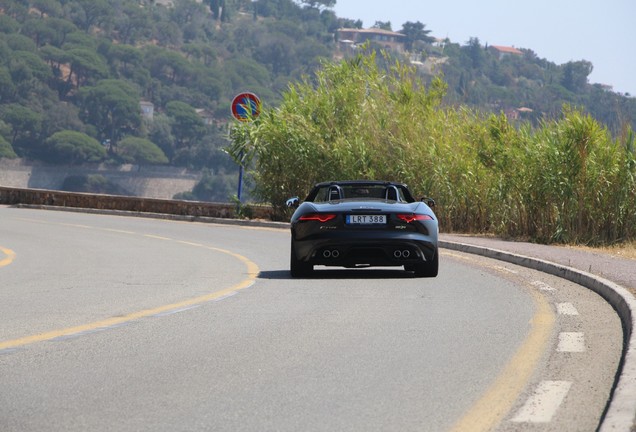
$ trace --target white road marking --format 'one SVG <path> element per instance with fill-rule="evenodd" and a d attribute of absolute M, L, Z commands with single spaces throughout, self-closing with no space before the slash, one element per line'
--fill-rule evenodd
<path fill-rule="evenodd" d="M 519 423 L 545 423 L 550 422 L 566 396 L 572 384 L 570 381 L 542 381 L 535 390 L 534 394 L 528 398 L 526 402 L 511 421 Z"/>
<path fill-rule="evenodd" d="M 579 313 L 575 306 L 571 303 L 567 302 L 565 303 L 557 303 L 556 305 L 558 314 L 563 315 L 579 315 Z"/>
<path fill-rule="evenodd" d="M 513 274 L 518 274 L 518 272 L 516 271 L 503 266 L 494 266 L 494 268 L 498 270 L 503 272 L 507 272 Z"/>
<path fill-rule="evenodd" d="M 154 317 L 164 317 L 191 310 L 199 307 L 202 305 L 190 305 L 192 306 L 182 307 L 184 308 L 175 309 L 153 315 L 151 316 Z"/>
<path fill-rule="evenodd" d="M 544 282 L 540 281 L 534 281 L 530 284 L 538 288 L 543 291 L 555 291 L 557 290 Z"/>
<path fill-rule="evenodd" d="M 586 350 L 584 338 L 584 333 L 580 332 L 563 332 L 559 334 L 559 343 L 557 349 L 558 352 L 585 352 Z"/>
<path fill-rule="evenodd" d="M 224 300 L 237 294 L 239 293 L 235 291 L 233 292 L 231 292 L 219 297 L 212 300 L 210 301 L 214 302 L 218 302 Z"/>

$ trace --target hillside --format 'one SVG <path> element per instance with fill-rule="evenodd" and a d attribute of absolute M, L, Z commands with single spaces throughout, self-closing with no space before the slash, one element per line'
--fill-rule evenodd
<path fill-rule="evenodd" d="M 256 0 L 185 0 L 163 1 L 141 0 L 5 0 L 0 7 L 0 157 L 17 157 L 63 164 L 106 163 L 166 164 L 208 170 L 217 190 L 230 187 L 225 177 L 237 168 L 222 150 L 227 144 L 227 124 L 230 120 L 230 101 L 235 94 L 247 90 L 257 93 L 268 107 L 278 105 L 290 82 L 312 74 L 324 59 L 337 59 L 347 55 L 338 39 L 338 28 L 358 28 L 361 22 L 339 19 L 329 7 L 330 1 Z M 560 115 L 564 102 L 586 110 L 618 136 L 629 126 L 636 129 L 636 100 L 587 83 L 592 64 L 584 61 L 555 65 L 529 50 L 505 56 L 492 47 L 482 46 L 476 37 L 464 45 L 448 41 L 435 41 L 422 23 L 406 23 L 403 29 L 407 51 L 393 54 L 413 63 L 426 78 L 441 73 L 448 85 L 444 104 L 475 106 L 485 111 L 506 112 L 510 117 L 535 123 Z M 204 186 L 198 198 L 207 199 Z"/>

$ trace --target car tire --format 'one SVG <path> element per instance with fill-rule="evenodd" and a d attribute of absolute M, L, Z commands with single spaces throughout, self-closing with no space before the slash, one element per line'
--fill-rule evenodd
<path fill-rule="evenodd" d="M 417 264 L 412 267 L 416 277 L 435 277 L 438 275 L 439 265 L 439 258 L 437 250 L 432 260 Z"/>
<path fill-rule="evenodd" d="M 291 276 L 295 278 L 300 277 L 305 277 L 311 275 L 313 271 L 313 265 L 311 264 L 297 259 L 293 242 L 293 240 L 291 245 L 290 260 L 290 270 Z"/>

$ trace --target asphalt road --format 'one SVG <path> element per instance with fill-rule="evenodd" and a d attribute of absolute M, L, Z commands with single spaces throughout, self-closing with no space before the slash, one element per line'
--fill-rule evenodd
<path fill-rule="evenodd" d="M 602 414 L 616 370 L 622 344 L 621 326 L 613 310 L 595 294 L 559 279 L 510 265 L 449 251 L 442 253 L 439 278 L 417 279 L 397 270 L 320 270 L 316 278 L 297 280 L 288 278 L 289 235 L 286 231 L 0 207 L 0 431 L 128 431 L 139 430 L 302 431 L 594 430 Z"/>

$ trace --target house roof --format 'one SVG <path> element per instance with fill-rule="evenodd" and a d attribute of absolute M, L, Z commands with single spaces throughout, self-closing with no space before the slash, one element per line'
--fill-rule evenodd
<path fill-rule="evenodd" d="M 491 49 L 492 48 L 501 53 L 510 54 L 522 55 L 524 53 L 523 52 L 513 47 L 503 46 L 491 45 Z"/>
<path fill-rule="evenodd" d="M 207 109 L 203 108 L 198 108 L 194 110 L 199 116 L 204 117 L 214 117 L 214 113 Z"/>
<path fill-rule="evenodd" d="M 355 28 L 342 28 L 337 30 L 340 32 L 348 32 L 366 34 L 378 34 L 394 36 L 399 37 L 405 37 L 405 35 L 401 33 L 391 31 L 378 28 L 361 29 Z"/>

